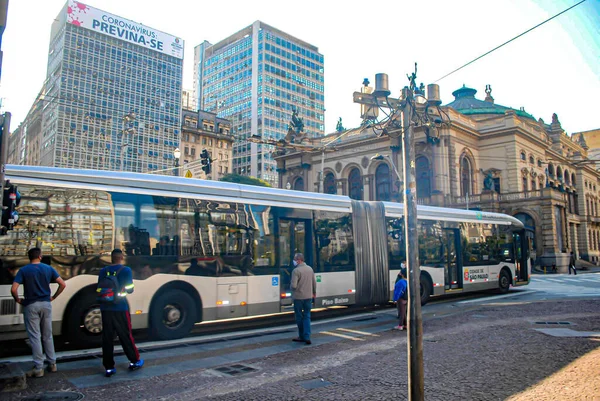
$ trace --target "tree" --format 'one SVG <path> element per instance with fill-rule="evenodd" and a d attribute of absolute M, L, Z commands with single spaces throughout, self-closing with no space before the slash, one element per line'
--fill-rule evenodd
<path fill-rule="evenodd" d="M 220 181 L 242 184 L 259 186 L 268 187 L 272 187 L 269 183 L 261 179 L 231 173 L 223 176 Z"/>

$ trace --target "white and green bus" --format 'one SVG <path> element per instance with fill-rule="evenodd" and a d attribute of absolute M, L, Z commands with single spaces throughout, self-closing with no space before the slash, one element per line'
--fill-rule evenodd
<path fill-rule="evenodd" d="M 17 209 L 20 217 L 15 227 L 0 238 L 0 340 L 26 337 L 21 307 L 13 301 L 9 291 L 17 269 L 27 264 L 27 249 L 36 246 L 42 249 L 44 262 L 53 266 L 67 283 L 67 288 L 53 304 L 54 333 L 89 346 L 100 342 L 101 320 L 95 292 L 98 272 L 110 262 L 110 252 L 115 248 L 122 249 L 133 272 L 135 292 L 128 296 L 133 329 L 149 329 L 156 339 L 182 338 L 199 322 L 279 313 L 291 304 L 289 285 L 293 254 L 300 251 L 317 274 L 317 307 L 384 304 L 390 300 L 395 278 L 404 257 L 403 204 L 354 201 L 348 197 L 147 174 L 28 166 L 7 166 L 6 177 L 19 191 L 22 198 Z M 419 206 L 418 213 L 419 251 L 421 267 L 421 299 L 424 304 L 432 297 L 454 292 L 489 290 L 508 291 L 510 286 L 528 284 L 530 276 L 529 247 L 522 222 L 510 216 L 493 213 Z"/>

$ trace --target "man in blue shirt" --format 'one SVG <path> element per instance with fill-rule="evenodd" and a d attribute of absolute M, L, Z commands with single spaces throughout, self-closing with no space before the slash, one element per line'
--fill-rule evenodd
<path fill-rule="evenodd" d="M 133 293 L 134 287 L 131 268 L 123 265 L 124 255 L 120 249 L 114 249 L 111 253 L 111 257 L 112 265 L 102 269 L 99 275 L 98 282 L 98 293 L 102 292 L 102 287 L 107 282 L 106 277 L 115 276 L 118 283 L 118 291 L 114 296 L 114 300 L 110 302 L 101 302 L 100 307 L 102 315 L 102 338 L 103 364 L 106 370 L 105 375 L 109 377 L 116 373 L 114 357 L 114 342 L 115 332 L 118 336 L 121 344 L 126 355 L 130 361 L 129 370 L 135 370 L 141 368 L 144 364 L 144 360 L 140 356 L 132 335 L 132 329 L 128 303 L 125 295 Z"/>
<path fill-rule="evenodd" d="M 398 325 L 393 328 L 399 330 L 404 330 L 407 326 L 407 321 L 406 317 L 408 298 L 408 292 L 406 276 L 406 269 L 402 268 L 401 269 L 396 280 L 394 290 L 393 301 L 397 303 L 399 323 Z"/>
<path fill-rule="evenodd" d="M 66 286 L 65 282 L 51 266 L 41 263 L 42 255 L 40 248 L 33 248 L 28 251 L 30 263 L 19 270 L 12 285 L 11 293 L 16 302 L 23 306 L 25 324 L 32 349 L 34 364 L 34 368 L 27 373 L 27 377 L 42 377 L 44 373 L 44 352 L 49 364 L 49 369 L 52 373 L 57 371 L 55 354 L 52 333 L 52 309 L 51 302 L 61 294 Z M 50 283 L 57 283 L 59 286 L 55 294 L 51 296 Z M 21 283 L 24 287 L 24 300 L 18 296 L 18 288 Z"/>

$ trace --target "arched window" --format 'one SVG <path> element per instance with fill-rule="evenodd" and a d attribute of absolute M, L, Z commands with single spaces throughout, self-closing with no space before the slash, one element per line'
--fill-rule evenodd
<path fill-rule="evenodd" d="M 554 166 L 553 164 L 549 164 L 548 167 L 548 174 L 550 177 L 554 177 L 555 175 L 555 171 Z"/>
<path fill-rule="evenodd" d="M 376 189 L 376 200 L 381 201 L 389 201 L 391 198 L 390 171 L 389 166 L 385 163 L 381 163 L 377 168 L 375 173 Z"/>
<path fill-rule="evenodd" d="M 466 196 L 467 194 L 471 195 L 473 194 L 472 189 L 472 170 L 470 161 L 467 157 L 463 157 L 461 161 L 460 167 L 461 191 L 462 196 Z"/>
<path fill-rule="evenodd" d="M 531 191 L 535 191 L 537 188 L 537 183 L 535 179 L 531 179 Z"/>
<path fill-rule="evenodd" d="M 349 191 L 349 195 L 351 199 L 358 200 L 363 200 L 363 187 L 360 172 L 358 168 L 353 168 L 350 172 L 348 179 Z"/>
<path fill-rule="evenodd" d="M 568 171 L 569 170 L 565 170 L 564 175 L 564 180 L 567 185 L 570 185 L 570 175 Z"/>
<path fill-rule="evenodd" d="M 334 174 L 330 172 L 325 175 L 324 184 L 324 192 L 328 194 L 337 194 L 337 188 L 336 186 Z"/>
<path fill-rule="evenodd" d="M 300 177 L 295 180 L 293 189 L 299 191 L 304 191 L 304 185 L 303 178 Z"/>
<path fill-rule="evenodd" d="M 521 189 L 525 192 L 528 191 L 528 180 L 526 176 L 523 176 L 522 179 L 522 183 L 523 189 Z"/>
<path fill-rule="evenodd" d="M 561 167 L 559 165 L 556 170 L 556 177 L 560 180 L 564 179 L 563 178 L 563 171 Z"/>
<path fill-rule="evenodd" d="M 522 152 L 521 150 L 520 157 L 522 161 L 526 161 L 526 154 L 523 150 Z"/>
<path fill-rule="evenodd" d="M 530 164 L 534 164 L 535 162 L 533 155 L 530 155 L 529 158 L 529 162 Z"/>
<path fill-rule="evenodd" d="M 423 156 L 416 157 L 416 174 L 417 194 L 417 198 L 429 198 L 431 195 L 431 174 L 429 162 L 427 158 Z"/>
<path fill-rule="evenodd" d="M 576 178 L 575 173 L 572 173 L 571 176 L 571 184 L 575 186 L 576 184 Z"/>

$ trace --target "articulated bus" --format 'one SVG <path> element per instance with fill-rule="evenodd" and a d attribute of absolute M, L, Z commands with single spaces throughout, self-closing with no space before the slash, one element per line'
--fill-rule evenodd
<path fill-rule="evenodd" d="M 19 268 L 27 264 L 27 250 L 35 246 L 42 248 L 44 262 L 54 267 L 67 283 L 67 288 L 53 304 L 53 332 L 85 345 L 94 345 L 100 342 L 101 318 L 95 292 L 99 270 L 110 263 L 110 253 L 115 247 L 123 250 L 134 277 L 135 292 L 127 297 L 133 329 L 148 329 L 157 339 L 175 339 L 187 335 L 196 323 L 277 313 L 288 310 L 291 303 L 289 286 L 294 253 L 301 252 L 317 274 L 317 307 L 384 304 L 390 301 L 395 278 L 405 257 L 403 204 L 355 201 L 348 197 L 147 174 L 25 166 L 7 166 L 6 176 L 17 188 L 22 198 L 17 209 L 20 217 L 15 227 L 0 238 L 0 340 L 26 338 L 21 307 L 10 296 L 11 283 Z M 454 292 L 486 290 L 508 291 L 510 286 L 529 284 L 530 271 L 528 238 L 520 221 L 510 216 L 493 213 L 420 206 L 418 212 L 419 253 L 421 266 L 421 303 L 426 303 L 432 297 Z"/>

